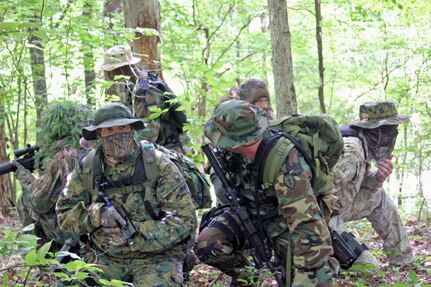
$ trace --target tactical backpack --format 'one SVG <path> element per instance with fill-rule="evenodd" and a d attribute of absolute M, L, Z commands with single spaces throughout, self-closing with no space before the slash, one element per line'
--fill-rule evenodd
<path fill-rule="evenodd" d="M 164 154 L 175 164 L 181 173 L 190 191 L 193 200 L 197 209 L 211 207 L 212 201 L 209 184 L 205 176 L 191 159 L 179 153 L 167 149 L 161 146 L 151 144 L 147 141 L 142 141 L 139 143 L 141 156 L 137 159 L 133 176 L 117 181 L 107 183 L 114 186 L 145 185 L 143 200 L 148 212 L 153 217 L 152 212 L 146 202 L 145 194 L 152 194 L 156 188 L 158 179 L 157 171 L 161 156 Z M 93 190 L 95 185 L 95 180 L 100 177 L 101 170 L 100 163 L 100 156 L 94 148 L 80 163 L 83 173 L 83 185 L 86 190 Z"/>
<path fill-rule="evenodd" d="M 311 182 L 313 188 L 316 195 L 325 202 L 327 208 L 331 211 L 336 198 L 331 195 L 333 182 L 333 168 L 341 155 L 343 150 L 343 139 L 336 121 L 328 115 L 294 115 L 286 116 L 277 120 L 270 121 L 270 125 L 269 130 L 274 134 L 265 140 L 263 150 L 256 158 L 256 164 L 259 174 L 258 182 L 264 189 L 273 185 L 277 174 L 291 150 L 295 147 L 300 152 L 311 169 L 313 174 Z M 329 215 L 325 213 L 325 218 Z"/>

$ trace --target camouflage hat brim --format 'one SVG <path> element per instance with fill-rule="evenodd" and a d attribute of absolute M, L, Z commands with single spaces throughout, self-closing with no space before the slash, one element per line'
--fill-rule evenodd
<path fill-rule="evenodd" d="M 370 119 L 364 118 L 360 120 L 356 120 L 351 123 L 351 125 L 366 129 L 373 129 L 381 126 L 388 125 L 398 125 L 408 121 L 411 117 L 407 115 L 398 115 L 396 116 L 389 117 L 377 119 Z"/>
<path fill-rule="evenodd" d="M 225 130 L 219 123 L 215 122 L 214 116 L 212 119 L 208 120 L 204 128 L 204 134 L 216 146 L 227 149 L 231 149 L 247 145 L 255 140 L 264 133 L 269 125 L 269 122 L 265 112 L 243 101 L 238 101 L 232 100 L 224 103 L 229 105 L 229 102 L 235 103 L 242 102 L 245 106 L 250 108 L 255 114 L 255 119 L 254 117 L 247 119 L 236 118 L 235 123 L 236 127 L 230 127 L 230 131 Z M 249 122 L 251 120 L 256 119 L 256 123 Z"/>
<path fill-rule="evenodd" d="M 145 125 L 143 121 L 139 119 L 127 119 L 121 118 L 123 119 L 114 119 L 105 121 L 98 125 L 93 125 L 86 127 L 82 128 L 82 132 L 84 139 L 89 140 L 97 140 L 97 130 L 103 128 L 113 127 L 115 126 L 132 125 L 133 130 L 141 130 L 145 128 Z"/>
<path fill-rule="evenodd" d="M 107 63 L 109 64 L 103 63 L 97 66 L 99 67 L 99 68 L 105 71 L 111 71 L 124 66 L 129 65 L 133 65 L 138 64 L 141 60 L 140 58 L 134 57 L 127 61 L 120 61 L 116 63 Z"/>

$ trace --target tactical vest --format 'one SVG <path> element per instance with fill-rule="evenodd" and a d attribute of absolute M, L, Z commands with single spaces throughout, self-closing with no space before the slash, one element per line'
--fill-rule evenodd
<path fill-rule="evenodd" d="M 156 146 L 146 141 L 139 142 L 140 154 L 137 158 L 134 170 L 133 176 L 114 181 L 108 181 L 104 178 L 101 167 L 101 163 L 100 150 L 92 150 L 83 160 L 82 168 L 84 188 L 89 191 L 96 192 L 96 186 L 102 187 L 107 193 L 122 194 L 133 192 L 139 192 L 143 201 L 147 211 L 153 219 L 159 219 L 162 215 L 153 208 L 155 202 L 154 195 L 158 180 L 158 168 L 162 154 L 164 154 L 177 166 L 183 177 L 187 185 L 196 208 L 206 208 L 211 206 L 212 200 L 208 181 L 193 162 L 185 156 L 166 149 L 160 146 Z"/>

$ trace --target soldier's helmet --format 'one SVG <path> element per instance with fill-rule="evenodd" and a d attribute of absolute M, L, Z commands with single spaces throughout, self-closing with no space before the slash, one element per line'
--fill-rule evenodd
<path fill-rule="evenodd" d="M 405 122 L 409 120 L 411 116 L 405 115 L 399 115 L 397 111 L 395 103 L 391 101 L 375 101 L 371 102 L 367 102 L 361 105 L 359 111 L 359 120 L 352 121 L 351 125 L 366 129 L 373 129 L 381 126 L 388 125 L 397 125 Z"/>
<path fill-rule="evenodd" d="M 226 148 L 230 149 L 246 145 L 251 143 L 264 133 L 269 124 L 268 118 L 266 116 L 264 111 L 243 100 L 229 100 L 217 106 L 211 119 L 207 121 L 204 130 L 205 135 L 213 144 L 222 148 Z"/>
<path fill-rule="evenodd" d="M 117 103 L 110 103 L 100 108 L 96 111 L 92 125 L 83 128 L 82 131 L 83 137 L 87 140 L 96 140 L 98 136 L 97 129 L 119 126 L 127 125 L 131 125 L 134 130 L 140 130 L 145 128 L 144 122 L 141 120 L 133 116 L 129 108 L 123 104 Z"/>
<path fill-rule="evenodd" d="M 239 87 L 237 94 L 241 100 L 244 100 L 248 102 L 253 104 L 257 102 L 260 98 L 264 98 L 265 97 L 269 99 L 270 96 L 266 85 L 262 80 L 254 79 L 249 79 Z"/>
<path fill-rule="evenodd" d="M 127 45 L 118 45 L 112 47 L 105 52 L 104 61 L 99 67 L 103 70 L 107 71 L 111 71 L 123 66 L 129 65 L 133 65 L 138 63 L 142 60 L 132 55 L 131 47 Z"/>

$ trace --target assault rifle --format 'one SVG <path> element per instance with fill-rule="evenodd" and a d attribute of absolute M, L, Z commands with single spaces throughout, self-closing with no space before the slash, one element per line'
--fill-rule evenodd
<path fill-rule="evenodd" d="M 25 148 L 14 150 L 14 154 L 16 158 L 23 156 L 23 157 L 17 160 L 19 163 L 32 172 L 34 171 L 34 158 L 35 152 L 39 151 L 40 147 L 33 147 L 29 144 L 27 144 Z M 0 176 L 8 173 L 16 171 L 17 168 L 10 162 L 6 162 L 1 164 L 0 165 Z"/>
<path fill-rule="evenodd" d="M 236 214 L 238 215 L 246 231 L 246 236 L 254 250 L 253 260 L 258 270 L 263 268 L 263 262 L 267 266 L 274 275 L 277 282 L 278 286 L 284 286 L 285 279 L 283 266 L 277 266 L 276 268 L 271 260 L 272 255 L 272 251 L 266 238 L 259 233 L 252 222 L 248 213 L 245 207 L 240 204 L 238 197 L 238 191 L 230 185 L 215 155 L 210 144 L 205 144 L 201 147 L 207 157 L 214 171 L 220 179 L 230 201 L 231 206 Z"/>

